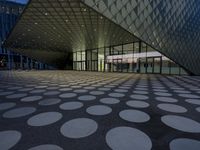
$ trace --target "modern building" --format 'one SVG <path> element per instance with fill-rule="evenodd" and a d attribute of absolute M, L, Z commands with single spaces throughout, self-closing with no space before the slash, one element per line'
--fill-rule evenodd
<path fill-rule="evenodd" d="M 60 68 L 79 70 L 94 71 L 119 72 L 153 73 L 166 74 L 187 74 L 200 75 L 200 53 L 199 49 L 200 35 L 199 29 L 200 19 L 200 2 L 196 0 L 170 1 L 156 0 L 142 0 L 140 1 L 134 0 L 46 0 L 40 1 L 34 0 L 30 0 L 26 8 L 23 12 L 17 24 L 4 43 L 5 47 L 13 49 L 14 51 L 27 56 L 32 56 L 34 59 L 55 65 Z"/>
<path fill-rule="evenodd" d="M 23 69 L 43 69 L 48 68 L 48 65 L 39 62 L 34 59 L 32 59 L 29 57 L 24 56 L 19 54 L 19 53 L 14 52 L 10 49 L 4 48 L 2 45 L 2 43 L 15 25 L 21 13 L 22 13 L 25 6 L 24 4 L 3 0 L 4 1 L 0 1 L 0 13 L 1 13 L 0 17 L 1 21 L 0 26 L 0 44 L 1 42 L 0 51 L 0 70 Z"/>

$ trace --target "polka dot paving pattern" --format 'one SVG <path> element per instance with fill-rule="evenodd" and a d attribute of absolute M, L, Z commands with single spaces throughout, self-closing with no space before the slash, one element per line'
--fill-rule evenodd
<path fill-rule="evenodd" d="M 136 74 L 104 73 L 90 72 L 60 71 L 23 71 L 17 71 L 7 72 L 5 71 L 0 74 L 0 150 L 19 150 L 80 150 L 84 149 L 109 150 L 161 150 L 199 150 L 200 144 L 200 77 L 178 76 L 171 76 Z"/>

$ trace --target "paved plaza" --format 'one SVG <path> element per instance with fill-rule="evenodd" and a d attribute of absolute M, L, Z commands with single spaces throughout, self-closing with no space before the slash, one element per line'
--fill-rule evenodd
<path fill-rule="evenodd" d="M 103 150 L 185 150 L 200 150 L 200 77 L 151 75 L 139 74 L 107 73 L 68 71 L 15 71 L 11 72 L 3 71 L 0 74 L 0 150 Z"/>

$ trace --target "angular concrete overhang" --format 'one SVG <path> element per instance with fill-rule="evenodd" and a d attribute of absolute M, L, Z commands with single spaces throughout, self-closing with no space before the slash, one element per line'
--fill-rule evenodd
<path fill-rule="evenodd" d="M 139 41 L 139 39 L 121 27 L 100 14 L 79 0 L 31 0 L 24 11 L 18 22 L 7 39 L 4 44 L 5 46 L 25 55 L 30 56 L 34 54 L 34 58 L 36 58 L 38 52 L 38 59 L 47 60 L 51 63 L 50 59 L 44 59 L 47 57 L 48 53 L 41 53 L 41 51 L 49 52 L 50 55 L 57 53 L 56 58 L 60 61 L 58 53 L 60 53 L 60 57 L 66 56 L 70 52 L 96 48 L 133 42 L 135 41 Z"/>

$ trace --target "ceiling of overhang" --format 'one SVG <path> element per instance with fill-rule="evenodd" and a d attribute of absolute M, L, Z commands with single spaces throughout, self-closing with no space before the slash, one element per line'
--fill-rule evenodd
<path fill-rule="evenodd" d="M 22 15 L 17 24 L 7 39 L 5 43 L 6 47 L 16 49 L 30 49 L 58 51 L 75 51 L 107 46 L 133 42 L 134 41 L 138 41 L 138 39 L 121 27 L 117 25 L 97 12 L 91 8 L 87 6 L 78 0 L 31 0 Z"/>

